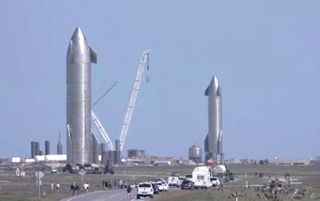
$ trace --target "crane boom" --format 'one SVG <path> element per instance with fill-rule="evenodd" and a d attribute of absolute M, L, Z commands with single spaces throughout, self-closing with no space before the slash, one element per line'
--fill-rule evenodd
<path fill-rule="evenodd" d="M 105 141 L 107 145 L 110 150 L 114 150 L 114 147 L 107 133 L 102 125 L 100 121 L 93 111 L 91 111 L 92 120 L 93 120 L 96 126 L 101 134 L 101 135 Z"/>
<path fill-rule="evenodd" d="M 149 64 L 148 66 L 149 56 L 150 50 L 146 50 L 148 51 L 143 51 L 138 67 L 138 72 L 137 70 L 136 78 L 134 82 L 130 98 L 129 99 L 128 107 L 127 110 L 123 124 L 120 135 L 120 151 L 124 150 L 123 149 L 126 138 L 131 121 L 134 110 L 135 105 L 138 95 L 140 89 L 142 76 L 144 71 L 145 65 L 147 65 L 147 70 L 149 70 Z M 147 78 L 147 81 L 149 81 L 149 78 Z"/>

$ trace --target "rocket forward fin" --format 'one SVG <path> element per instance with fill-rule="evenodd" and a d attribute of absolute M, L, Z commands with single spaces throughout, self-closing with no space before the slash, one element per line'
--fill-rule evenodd
<path fill-rule="evenodd" d="M 210 85 L 209 87 L 208 85 L 208 87 L 205 91 L 205 96 L 208 96 L 209 90 Z"/>
<path fill-rule="evenodd" d="M 97 55 L 93 49 L 89 46 L 90 52 L 90 58 L 92 63 L 97 63 Z"/>

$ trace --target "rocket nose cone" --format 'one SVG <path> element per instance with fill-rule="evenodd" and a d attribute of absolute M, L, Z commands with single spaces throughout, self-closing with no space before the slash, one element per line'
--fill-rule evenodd
<path fill-rule="evenodd" d="M 214 86 L 215 92 L 215 93 L 217 96 L 221 96 L 221 89 L 218 78 L 216 77 L 218 76 L 214 76 L 212 80 Z"/>
<path fill-rule="evenodd" d="M 79 28 L 81 27 L 76 27 L 76 28 L 72 36 L 71 40 L 74 40 L 72 41 L 76 40 L 85 39 L 85 37 L 81 29 Z"/>
<path fill-rule="evenodd" d="M 212 84 L 216 87 L 220 86 L 219 85 L 219 81 L 217 77 L 217 76 L 214 75 L 211 82 L 212 82 Z"/>

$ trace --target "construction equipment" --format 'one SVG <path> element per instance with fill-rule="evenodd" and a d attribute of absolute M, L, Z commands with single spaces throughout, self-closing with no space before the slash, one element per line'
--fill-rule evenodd
<path fill-rule="evenodd" d="M 137 70 L 136 78 L 134 82 L 130 98 L 129 97 L 129 102 L 128 106 L 123 125 L 121 130 L 120 137 L 120 151 L 124 150 L 123 149 L 126 138 L 131 121 L 134 110 L 135 105 L 139 92 L 141 84 L 141 81 L 145 66 L 147 66 L 147 71 L 149 72 L 149 58 L 150 50 L 146 50 L 148 51 L 143 51 L 138 67 L 138 72 Z M 147 84 L 150 80 L 148 72 L 147 80 Z"/>
<path fill-rule="evenodd" d="M 111 140 L 110 139 L 107 133 L 102 125 L 100 121 L 93 111 L 91 111 L 92 120 L 93 120 L 100 133 L 107 145 L 110 150 L 114 150 L 114 147 Z"/>

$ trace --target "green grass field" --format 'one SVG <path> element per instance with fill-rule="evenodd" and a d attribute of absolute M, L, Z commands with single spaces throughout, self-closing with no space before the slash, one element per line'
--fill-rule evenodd
<path fill-rule="evenodd" d="M 300 189 L 306 189 L 306 195 L 299 200 L 315 200 L 320 197 L 320 166 L 298 166 L 244 165 L 231 165 L 230 168 L 235 175 L 236 181 L 226 183 L 223 191 L 211 190 L 203 190 L 188 192 L 174 191 L 166 193 L 162 193 L 153 200 L 165 201 L 166 200 L 187 200 L 197 201 L 214 200 L 236 200 L 232 195 L 237 189 L 241 189 L 241 195 L 239 200 L 268 200 L 262 192 L 255 192 L 254 187 L 244 188 L 247 180 L 249 186 L 262 185 L 267 184 L 269 174 L 271 179 L 283 177 L 285 173 L 289 173 L 292 177 L 303 183 L 291 186 L 291 190 Z M 16 167 L 10 166 L 0 167 L 0 201 L 31 201 L 38 200 L 38 191 L 34 175 L 34 169 L 44 171 L 46 174 L 43 179 L 43 184 L 41 187 L 41 200 L 46 201 L 58 201 L 65 197 L 71 196 L 70 187 L 71 182 L 76 182 L 81 185 L 82 179 L 80 175 L 63 173 L 55 174 L 50 174 L 47 169 L 41 166 L 25 168 L 27 175 L 23 178 L 14 176 Z M 177 172 L 181 175 L 190 174 L 195 166 L 173 166 L 163 167 L 115 167 L 115 175 L 85 175 L 83 181 L 89 182 L 90 186 L 90 191 L 103 190 L 102 183 L 103 180 L 110 180 L 113 185 L 114 180 L 122 179 L 130 184 L 141 181 L 152 180 L 156 178 L 167 178 L 173 172 Z M 60 183 L 61 187 L 60 192 L 50 189 L 49 182 Z M 289 200 L 289 194 L 279 195 L 279 200 Z M 255 173 L 263 173 L 264 178 L 257 178 Z"/>

